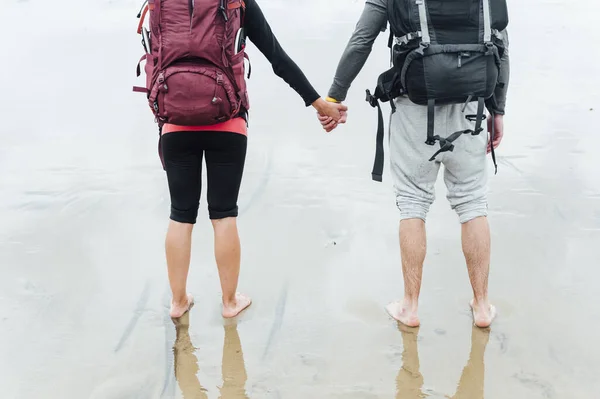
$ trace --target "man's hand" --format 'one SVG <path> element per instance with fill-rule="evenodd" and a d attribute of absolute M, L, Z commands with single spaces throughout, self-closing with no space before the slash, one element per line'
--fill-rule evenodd
<path fill-rule="evenodd" d="M 344 106 L 341 103 L 330 97 L 327 97 L 326 102 L 336 104 L 341 105 L 345 108 L 340 111 L 340 118 L 338 119 L 329 115 L 327 115 L 322 112 L 318 112 L 318 118 L 324 129 L 328 133 L 333 130 L 340 124 L 346 123 L 347 119 L 347 107 Z"/>
<path fill-rule="evenodd" d="M 334 130 L 339 124 L 343 124 L 346 123 L 347 119 L 347 111 L 342 111 L 340 120 L 336 122 L 333 118 L 326 116 L 320 115 L 319 113 L 318 118 L 319 120 L 322 125 L 324 130 L 328 133 Z"/>
<path fill-rule="evenodd" d="M 337 122 L 339 122 L 342 118 L 342 113 L 349 109 L 344 105 L 340 103 L 330 102 L 320 98 L 311 105 L 317 110 L 319 115 L 325 116 L 330 118 Z"/>
<path fill-rule="evenodd" d="M 487 153 L 491 153 L 492 148 L 497 149 L 501 143 L 502 139 L 503 139 L 504 133 L 503 115 L 498 115 L 498 114 L 494 116 L 495 127 L 494 125 L 494 136 L 493 143 L 490 138 L 490 140 L 488 140 L 488 144 Z M 488 131 L 491 136 L 492 126 L 492 119 L 488 117 Z"/>

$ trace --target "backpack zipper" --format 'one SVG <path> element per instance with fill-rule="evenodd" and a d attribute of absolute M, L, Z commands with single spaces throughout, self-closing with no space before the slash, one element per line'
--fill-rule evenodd
<path fill-rule="evenodd" d="M 192 30 L 192 29 L 194 13 L 194 0 L 188 0 L 189 13 L 190 17 L 190 34 Z"/>

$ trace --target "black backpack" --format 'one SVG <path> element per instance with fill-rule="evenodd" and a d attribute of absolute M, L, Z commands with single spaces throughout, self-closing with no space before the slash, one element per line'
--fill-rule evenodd
<path fill-rule="evenodd" d="M 429 159 L 433 162 L 439 153 L 454 150 L 454 141 L 464 134 L 478 135 L 483 131 L 482 124 L 486 117 L 484 113 L 486 106 L 492 115 L 492 141 L 494 136 L 493 114 L 496 107 L 494 95 L 495 89 L 503 84 L 499 80 L 501 59 L 504 49 L 501 33 L 508 25 L 508 12 L 505 0 L 388 0 L 387 12 L 390 25 L 390 42 L 392 68 L 380 75 L 374 95 L 367 89 L 367 102 L 378 109 L 378 126 L 375 163 L 372 176 L 375 181 L 382 181 L 383 165 L 383 118 L 379 102 L 390 102 L 393 114 L 395 110 L 393 99 L 405 95 L 414 103 L 428 106 L 428 124 L 426 144 L 433 146 L 439 141 L 440 149 Z M 468 103 L 478 101 L 477 114 L 464 116 L 475 124 L 474 129 L 457 132 L 445 138 L 434 134 L 435 105 Z M 497 172 L 495 154 L 492 149 L 492 157 Z"/>

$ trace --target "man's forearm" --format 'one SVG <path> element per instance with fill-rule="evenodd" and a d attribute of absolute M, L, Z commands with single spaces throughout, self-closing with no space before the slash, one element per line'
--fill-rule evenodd
<path fill-rule="evenodd" d="M 346 99 L 347 93 L 352 83 L 363 67 L 371 52 L 373 44 L 381 31 L 384 30 L 387 22 L 387 14 L 385 8 L 379 6 L 371 3 L 367 3 L 344 52 L 340 60 L 333 83 L 328 94 L 329 97 L 338 101 L 342 101 Z"/>

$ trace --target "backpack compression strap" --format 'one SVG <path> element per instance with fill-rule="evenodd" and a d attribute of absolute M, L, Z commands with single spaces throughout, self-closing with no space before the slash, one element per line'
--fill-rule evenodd
<path fill-rule="evenodd" d="M 476 115 L 466 115 L 465 118 L 470 121 L 475 123 L 475 130 L 468 129 L 456 132 L 446 138 L 433 135 L 434 126 L 435 104 L 435 100 L 429 100 L 428 105 L 428 138 L 425 144 L 434 145 L 436 141 L 440 141 L 440 148 L 430 159 L 430 161 L 434 161 L 439 154 L 450 151 L 451 153 L 454 149 L 453 141 L 455 141 L 464 134 L 479 135 L 483 131 L 482 124 L 486 117 L 484 113 L 485 111 L 485 99 L 482 97 L 478 97 L 478 107 Z M 491 139 L 493 143 L 495 133 L 494 114 L 492 113 L 492 120 L 491 122 L 492 126 Z M 494 149 L 492 145 L 492 158 L 494 163 L 496 174 L 497 172 L 497 164 Z M 471 100 L 470 96 L 467 103 Z"/>
<path fill-rule="evenodd" d="M 373 107 L 378 107 L 378 124 L 376 140 L 376 152 L 373 170 L 372 173 L 372 179 L 375 181 L 382 182 L 383 169 L 384 165 L 384 125 L 383 116 L 380 104 L 376 97 L 371 94 L 370 90 L 366 90 L 366 101 Z"/>
<path fill-rule="evenodd" d="M 495 169 L 495 173 L 496 175 L 498 171 L 498 167 L 496 159 L 495 151 L 493 143 L 495 138 L 495 115 L 492 111 L 491 114 L 491 119 L 492 117 L 491 124 L 491 139 L 490 137 L 491 143 L 491 154 Z"/>

